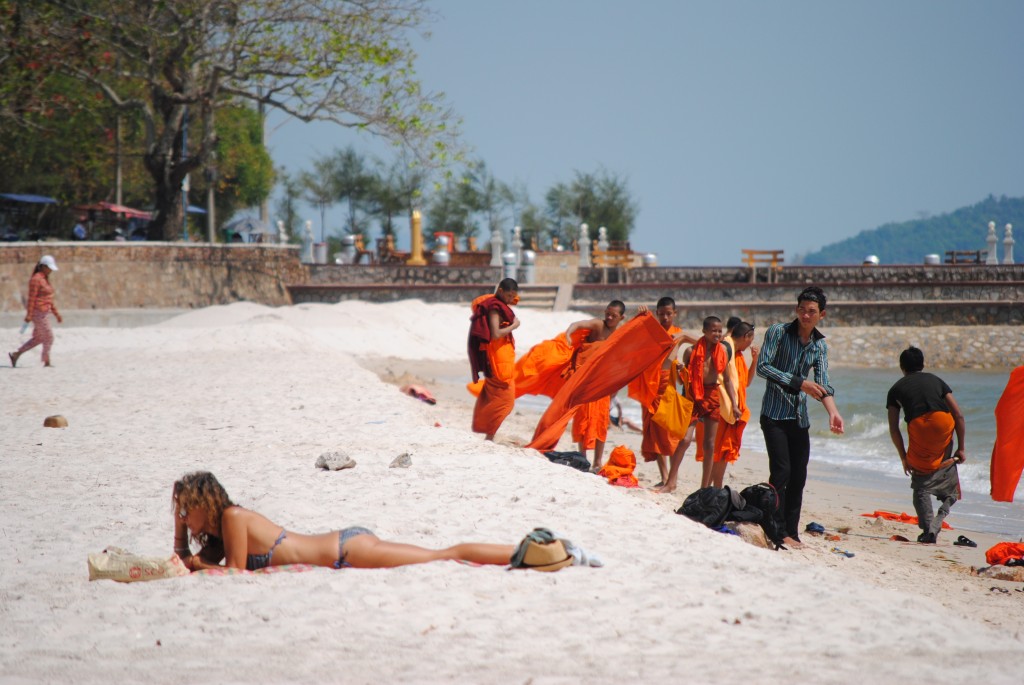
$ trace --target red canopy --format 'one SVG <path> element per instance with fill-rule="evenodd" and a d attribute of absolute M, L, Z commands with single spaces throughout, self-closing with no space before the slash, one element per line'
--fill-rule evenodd
<path fill-rule="evenodd" d="M 75 207 L 76 210 L 89 211 L 106 211 L 118 214 L 122 214 L 128 218 L 137 218 L 149 220 L 152 218 L 152 213 L 108 202 L 98 202 L 98 203 L 87 205 L 80 205 Z"/>

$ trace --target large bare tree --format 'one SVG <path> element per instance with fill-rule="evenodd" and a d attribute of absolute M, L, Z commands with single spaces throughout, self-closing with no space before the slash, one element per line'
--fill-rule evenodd
<path fill-rule="evenodd" d="M 451 153 L 454 134 L 451 115 L 440 95 L 424 91 L 414 73 L 411 37 L 430 17 L 422 0 L 0 0 L 0 35 L 6 48 L 0 55 L 0 117 L 25 119 L 30 114 L 34 125 L 46 125 L 40 114 L 54 111 L 53 91 L 45 86 L 47 78 L 70 75 L 93 88 L 93 94 L 118 109 L 138 113 L 144 122 L 146 141 L 144 163 L 154 182 L 155 217 L 151 233 L 169 240 L 182 234 L 181 188 L 187 175 L 209 164 L 216 142 L 214 130 L 215 109 L 227 102 L 249 101 L 261 107 L 277 109 L 304 121 L 326 121 L 388 137 L 413 149 L 421 163 L 435 163 Z"/>

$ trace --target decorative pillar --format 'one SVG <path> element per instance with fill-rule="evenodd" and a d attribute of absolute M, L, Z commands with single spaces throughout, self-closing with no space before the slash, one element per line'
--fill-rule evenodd
<path fill-rule="evenodd" d="M 301 261 L 305 263 L 313 263 L 313 245 L 312 222 L 311 220 L 306 220 L 304 224 L 304 231 L 302 243 L 302 256 Z"/>
<path fill-rule="evenodd" d="M 985 265 L 998 265 L 998 257 L 996 253 L 997 241 L 995 230 L 996 225 L 994 221 L 990 221 L 988 225 L 988 234 L 986 239 L 988 248 Z"/>
<path fill-rule="evenodd" d="M 491 257 L 489 266 L 494 267 L 500 267 L 503 265 L 502 258 L 502 254 L 504 246 L 503 236 L 500 228 L 496 227 L 492 230 L 490 241 Z"/>
<path fill-rule="evenodd" d="M 283 220 L 277 220 L 278 234 L 278 242 L 281 244 L 286 244 L 288 241 L 288 235 Z"/>
<path fill-rule="evenodd" d="M 1012 235 L 1013 225 L 1008 223 L 1005 226 L 1005 236 L 1003 240 L 1004 250 L 1003 264 L 1014 264 L 1013 249 L 1015 241 Z"/>
<path fill-rule="evenodd" d="M 589 229 L 587 223 L 582 223 L 579 228 L 579 239 L 578 243 L 579 257 L 579 267 L 590 267 L 590 248 Z"/>
<path fill-rule="evenodd" d="M 533 284 L 535 281 L 535 271 L 536 253 L 532 250 L 523 250 L 522 256 L 523 258 L 523 280 L 525 284 Z"/>
<path fill-rule="evenodd" d="M 410 266 L 422 266 L 427 265 L 423 253 L 422 218 L 419 210 L 413 210 L 410 220 L 411 244 L 410 257 L 406 260 L 406 264 Z"/>
<path fill-rule="evenodd" d="M 521 229 L 520 225 L 513 228 L 510 250 L 515 253 L 517 267 L 521 262 L 522 248 Z"/>
<path fill-rule="evenodd" d="M 607 230 L 605 226 L 599 227 L 598 240 L 598 244 L 597 248 L 599 251 L 606 252 L 609 248 L 609 244 L 607 236 Z"/>
<path fill-rule="evenodd" d="M 510 250 L 502 254 L 503 268 L 503 278 L 508 278 L 517 279 L 517 254 Z"/>

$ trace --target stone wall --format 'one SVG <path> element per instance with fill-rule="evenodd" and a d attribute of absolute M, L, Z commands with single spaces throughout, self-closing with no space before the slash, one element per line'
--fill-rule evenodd
<path fill-rule="evenodd" d="M 148 242 L 52 242 L 0 244 L 0 312 L 23 311 L 29 278 L 40 257 L 45 254 L 54 255 L 59 271 L 51 276 L 60 309 L 189 308 L 246 300 L 271 305 L 290 304 L 287 283 L 304 282 L 307 274 L 299 261 L 298 246 L 170 243 Z"/>
<path fill-rule="evenodd" d="M 419 285 L 448 285 L 487 284 L 496 285 L 501 279 L 502 267 L 478 266 L 461 267 L 457 266 L 440 267 L 435 265 L 417 266 L 393 265 L 329 265 L 305 265 L 308 274 L 305 279 L 291 282 L 297 285 L 394 285 L 398 286 Z"/>
<path fill-rule="evenodd" d="M 920 282 L 1024 281 L 1024 264 L 1008 265 L 945 265 L 931 266 L 919 265 L 859 266 L 787 266 L 775 273 L 774 281 L 794 287 L 798 284 L 815 284 L 824 286 L 828 284 L 850 282 L 881 282 L 885 283 Z M 608 282 L 633 284 L 706 283 L 750 283 L 752 270 L 744 266 L 714 267 L 670 267 L 666 266 L 619 270 L 588 267 L 580 269 L 579 283 L 601 283 L 606 270 Z M 767 283 L 768 276 L 763 267 L 758 269 L 758 283 Z"/>

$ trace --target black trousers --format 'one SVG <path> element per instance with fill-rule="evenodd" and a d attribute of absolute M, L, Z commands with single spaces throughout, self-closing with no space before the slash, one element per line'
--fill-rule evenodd
<path fill-rule="evenodd" d="M 768 454 L 770 474 L 769 481 L 778 492 L 780 503 L 778 515 L 779 523 L 786 536 L 799 540 L 799 522 L 802 505 L 802 496 L 806 482 L 809 457 L 809 428 L 800 428 L 798 420 L 774 420 L 761 415 L 760 422 Z"/>

